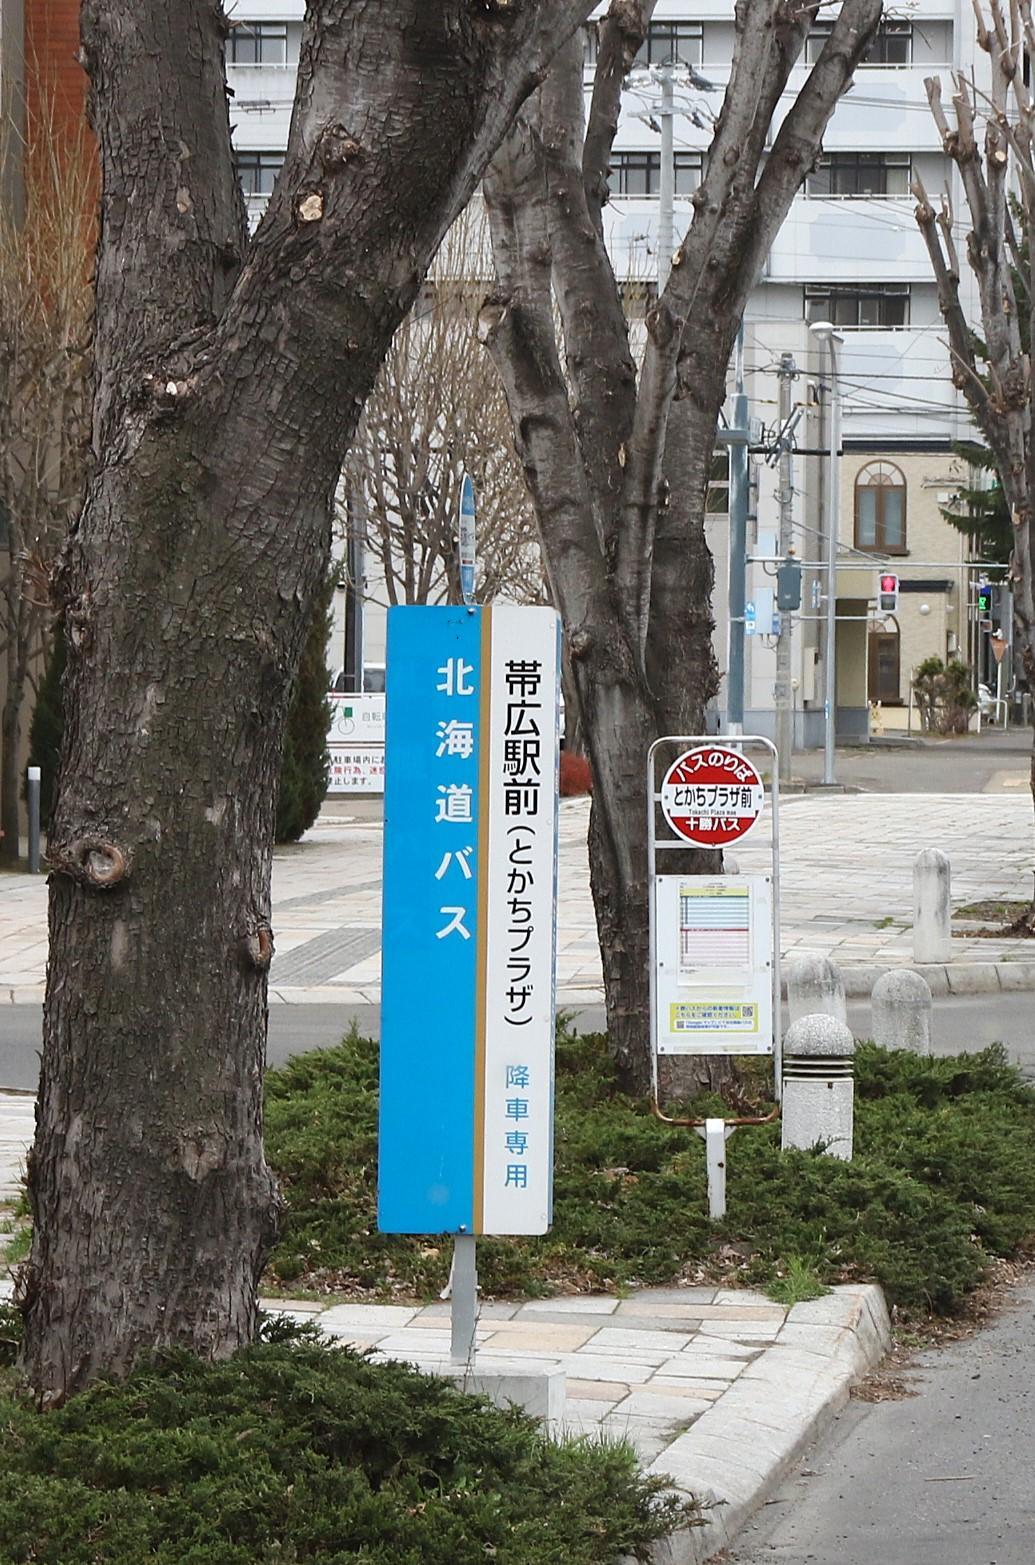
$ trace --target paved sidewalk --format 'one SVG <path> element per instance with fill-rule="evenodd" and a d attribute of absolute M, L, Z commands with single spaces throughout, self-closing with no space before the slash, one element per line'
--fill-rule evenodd
<path fill-rule="evenodd" d="M 35 1134 L 35 1097 L 30 1093 L 0 1092 L 0 1208 L 16 1200 L 21 1188 L 26 1154 Z"/>
<path fill-rule="evenodd" d="M 871 1285 L 836 1288 L 824 1298 L 786 1310 L 758 1293 L 697 1287 L 644 1290 L 629 1297 L 581 1296 L 482 1307 L 472 1374 L 564 1374 L 564 1399 L 553 1433 L 629 1439 L 645 1466 L 706 1503 L 707 1526 L 681 1533 L 658 1552 L 668 1565 L 692 1565 L 725 1546 L 842 1406 L 854 1381 L 878 1364 L 891 1339 L 882 1291 Z M 462 1386 L 465 1371 L 449 1366 L 448 1306 L 352 1304 L 326 1306 L 300 1301 L 270 1300 L 264 1306 L 272 1313 L 316 1321 L 324 1332 L 384 1359 L 404 1360 L 428 1372 L 451 1372 Z M 0 1281 L 0 1298 L 10 1297 L 11 1285 Z"/>
<path fill-rule="evenodd" d="M 987 897 L 1023 898 L 1030 895 L 1033 854 L 1032 806 L 1028 795 L 946 794 L 799 796 L 785 800 L 781 819 L 782 947 L 784 956 L 827 955 L 858 972 L 911 963 L 912 864 L 920 849 L 935 846 L 951 856 L 955 905 Z M 276 952 L 271 972 L 271 1001 L 377 1003 L 380 996 L 380 821 L 323 817 L 299 844 L 277 850 L 273 864 L 273 906 Z M 586 846 L 588 801 L 567 800 L 561 806 L 558 911 L 558 1001 L 579 1006 L 597 1002 L 602 996 L 600 961 L 590 894 Z M 46 891 L 44 878 L 0 873 L 0 1001 L 40 1002 L 46 958 Z M 954 939 L 954 987 L 982 988 L 981 977 L 998 989 L 1004 963 L 1018 963 L 1010 987 L 1035 987 L 1035 943 L 961 934 Z M 734 852 L 741 871 L 765 870 L 769 861 L 768 839 L 761 827 Z M 935 972 L 933 986 L 945 992 L 952 980 Z"/>

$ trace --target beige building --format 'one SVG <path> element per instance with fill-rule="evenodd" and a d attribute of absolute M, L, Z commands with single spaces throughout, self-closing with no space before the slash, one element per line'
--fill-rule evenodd
<path fill-rule="evenodd" d="M 865 719 L 871 731 L 905 729 L 916 722 L 909 710 L 912 677 L 917 666 L 928 657 L 967 659 L 978 571 L 966 568 L 968 541 L 942 517 L 942 510 L 968 481 L 966 464 L 949 451 L 848 449 L 841 459 L 840 539 L 842 564 L 838 570 L 837 636 L 838 706 L 843 725 L 858 731 Z M 877 612 L 878 576 L 889 572 L 899 577 L 899 605 L 893 613 Z"/>

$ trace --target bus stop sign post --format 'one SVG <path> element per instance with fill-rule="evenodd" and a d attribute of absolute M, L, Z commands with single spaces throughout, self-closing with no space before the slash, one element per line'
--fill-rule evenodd
<path fill-rule="evenodd" d="M 771 1054 L 774 1062 L 774 1091 L 778 1105 L 782 1088 L 779 875 L 779 782 L 777 749 L 765 736 L 691 736 L 662 736 L 650 746 L 647 759 L 648 840 L 650 876 L 649 917 L 650 1003 L 652 1043 L 652 1110 L 661 1120 L 694 1128 L 705 1139 L 710 1215 L 717 1219 L 725 1214 L 725 1142 L 738 1125 L 761 1123 L 777 1114 L 725 1120 L 674 1120 L 663 1114 L 659 1102 L 659 1055 L 664 1054 Z M 691 846 L 724 848 L 746 836 L 763 816 L 765 800 L 763 778 L 744 750 L 758 746 L 771 757 L 771 872 L 767 875 L 675 876 L 658 872 L 658 854 Z M 666 749 L 678 751 L 658 783 L 659 759 Z M 659 809 L 668 833 L 658 836 Z"/>
<path fill-rule="evenodd" d="M 400 606 L 389 609 L 383 899 L 382 1010 L 378 1160 L 378 1225 L 381 1232 L 454 1236 L 451 1349 L 454 1359 L 469 1364 L 474 1351 L 476 1306 L 475 1238 L 480 1234 L 542 1234 L 550 1227 L 552 1207 L 559 676 L 559 620 L 548 607 L 502 606 Z"/>

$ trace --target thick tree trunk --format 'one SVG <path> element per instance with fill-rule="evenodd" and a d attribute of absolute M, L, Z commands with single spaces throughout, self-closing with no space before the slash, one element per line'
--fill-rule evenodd
<path fill-rule="evenodd" d="M 100 465 L 58 579 L 68 647 L 63 760 L 49 837 L 51 942 L 37 1134 L 29 1170 L 34 1245 L 22 1278 L 26 1370 L 42 1405 L 55 1405 L 101 1373 L 122 1374 L 142 1350 L 176 1342 L 211 1357 L 227 1355 L 253 1335 L 257 1280 L 275 1231 L 279 1200 L 261 1148 L 273 802 L 289 691 L 329 552 L 332 497 L 349 441 L 392 335 L 415 296 L 444 230 L 466 202 L 517 106 L 591 0 L 471 6 L 467 0 L 400 0 L 390 8 L 333 0 L 308 10 L 288 157 L 262 225 L 248 248 L 230 146 L 221 55 L 222 9 L 208 0 L 181 0 L 174 15 L 161 0 L 85 0 L 83 39 L 103 168 L 94 431 Z"/>
<path fill-rule="evenodd" d="M 302 487 L 293 506 L 284 493 L 273 501 L 297 548 L 272 551 L 254 523 L 246 481 L 238 504 L 222 448 L 195 455 L 189 433 L 172 425 L 153 429 L 128 465 L 107 470 L 95 484 L 66 571 L 69 651 L 65 755 L 57 807 L 51 827 L 50 971 L 37 1143 L 28 1174 L 36 1234 L 25 1286 L 27 1372 L 44 1399 L 59 1398 L 100 1372 L 121 1373 L 143 1347 L 181 1341 L 204 1353 L 223 1354 L 249 1340 L 255 1329 L 255 1284 L 276 1229 L 277 1196 L 263 1157 L 261 1099 L 266 1019 L 266 969 L 270 960 L 269 873 L 279 750 L 289 684 L 329 542 L 329 497 Z M 142 612 L 158 575 L 167 582 L 161 611 Z"/>
<path fill-rule="evenodd" d="M 623 1086 L 644 1095 L 650 1087 L 648 918 L 647 909 L 648 866 L 645 756 L 652 734 L 652 715 L 641 686 L 622 667 L 623 660 L 613 658 L 614 641 L 587 665 L 575 667 L 593 776 L 593 798 L 588 846 L 592 889 L 603 971 L 609 1040 Z"/>

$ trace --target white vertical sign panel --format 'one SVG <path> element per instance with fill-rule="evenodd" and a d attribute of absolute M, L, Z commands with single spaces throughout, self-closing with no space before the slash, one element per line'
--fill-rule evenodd
<path fill-rule="evenodd" d="M 553 1064 L 555 1025 L 555 940 L 559 663 L 559 622 L 553 609 L 499 606 L 492 608 L 487 784 L 488 852 L 484 902 L 487 932 L 485 983 L 483 1232 L 540 1234 L 549 1228 L 552 1203 L 553 1125 Z"/>

